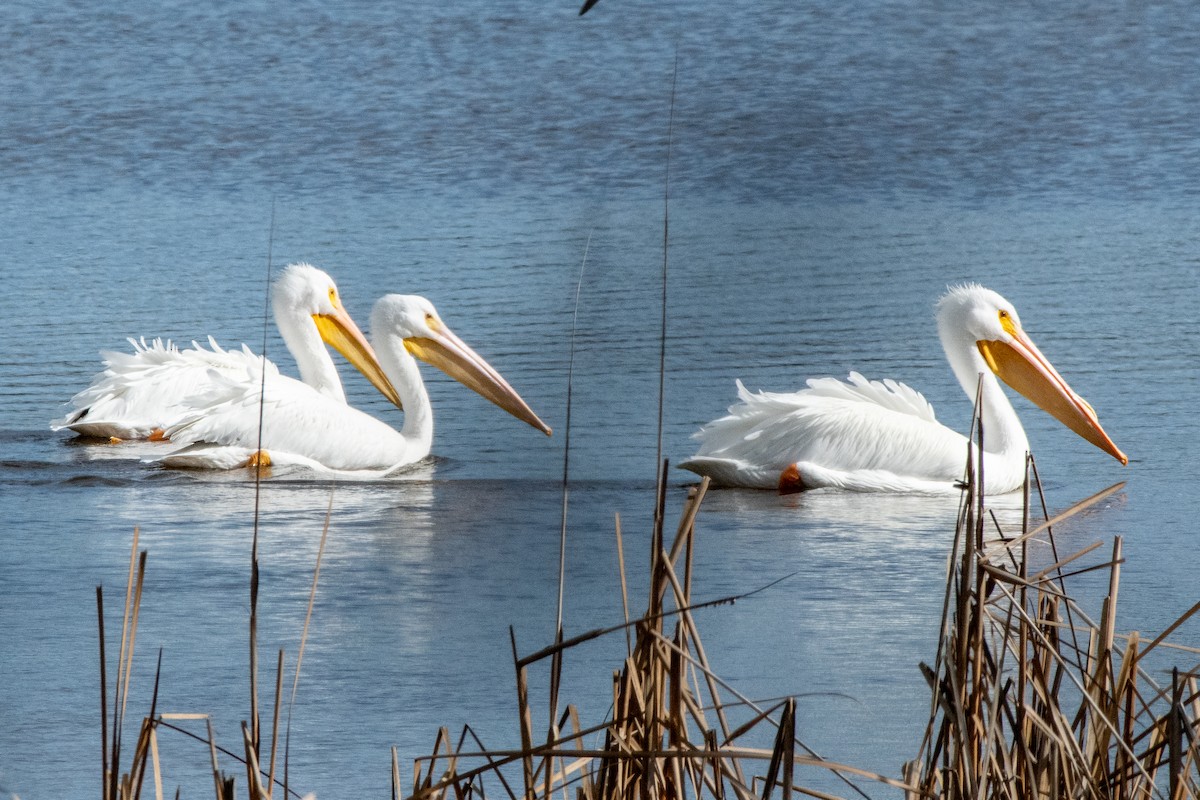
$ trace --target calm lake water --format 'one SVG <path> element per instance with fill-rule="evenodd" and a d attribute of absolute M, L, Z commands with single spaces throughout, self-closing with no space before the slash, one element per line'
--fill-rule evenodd
<path fill-rule="evenodd" d="M 254 488 L 244 475 L 189 475 L 138 462 L 136 448 L 79 446 L 46 426 L 99 368 L 99 349 L 124 349 L 126 335 L 260 343 L 267 267 L 304 259 L 330 270 L 362 326 L 377 295 L 392 291 L 424 293 L 557 431 L 548 440 L 441 375 L 426 371 L 436 413 L 435 462 L 398 482 L 329 484 L 290 474 L 263 485 L 261 525 L 261 662 L 294 661 L 325 511 L 332 498 L 332 525 L 292 724 L 291 785 L 322 797 L 387 796 L 392 745 L 404 767 L 431 750 L 438 726 L 471 724 L 490 747 L 519 743 L 509 625 L 525 654 L 553 639 L 571 305 L 586 251 L 574 375 L 566 610 L 567 635 L 621 619 L 614 525 L 620 513 L 635 607 L 643 601 L 656 460 L 664 170 L 673 71 L 677 64 L 670 180 L 670 266 L 663 455 L 677 462 L 694 452 L 689 435 L 735 400 L 735 377 L 754 389 L 789 390 L 817 375 L 895 377 L 921 389 L 950 426 L 965 429 L 970 411 L 938 347 L 931 305 L 949 282 L 978 280 L 1015 302 L 1029 331 L 1133 460 L 1126 469 L 1020 400 L 1051 505 L 1057 510 L 1120 480 L 1128 484 L 1109 501 L 1058 530 L 1063 551 L 1124 535 L 1120 628 L 1156 633 L 1197 600 L 1197 291 L 1200 185 L 1200 9 L 1192 4 L 961 4 L 603 1 L 582 20 L 573 1 L 523 4 L 127 3 L 109 10 L 67 0 L 39 0 L 0 14 L 0 208 L 5 284 L 0 296 L 0 479 L 6 523 L 0 573 L 0 795 L 34 799 L 94 795 L 100 782 L 95 587 L 103 583 L 112 646 L 133 528 L 150 554 L 129 718 L 147 709 L 155 654 L 164 651 L 159 709 L 212 713 L 219 742 L 235 750 L 248 709 L 246 622 Z M 709 496 L 698 523 L 696 597 L 716 598 L 796 575 L 754 598 L 700 615 L 707 653 L 720 674 L 752 698 L 800 694 L 798 736 L 823 756 L 893 775 L 916 751 L 929 705 L 917 662 L 933 659 L 956 499 L 719 491 Z M 565 694 L 592 723 L 603 718 L 624 638 L 587 645 L 570 656 Z M 206 748 L 163 733 L 164 782 L 195 798 L 211 791 Z M 349 400 L 399 425 L 399 414 L 345 368 Z M 673 474 L 668 503 L 674 519 L 691 476 Z M 294 368 L 273 331 L 267 347 L 286 370 Z M 1193 621 L 1176 638 L 1200 646 L 1200 627 Z M 798 779 L 839 792 L 846 788 L 805 772 Z M 1092 575 L 1076 585 L 1085 596 L 1104 580 Z"/>

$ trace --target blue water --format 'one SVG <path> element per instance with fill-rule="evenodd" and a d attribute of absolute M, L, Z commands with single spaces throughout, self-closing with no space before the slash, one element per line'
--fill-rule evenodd
<path fill-rule="evenodd" d="M 1199 441 L 1195 420 L 1200 174 L 1199 10 L 1188 4 L 993 4 L 601 2 L 582 19 L 569 1 L 510 7 L 474 0 L 434 6 L 128 3 L 115 10 L 64 1 L 12 4 L 0 21 L 0 230 L 3 234 L 0 357 L 0 483 L 6 520 L 0 575 L 0 796 L 73 797 L 97 791 L 99 758 L 94 587 L 104 584 L 111 648 L 134 526 L 150 553 L 130 719 L 145 713 L 156 651 L 164 649 L 160 710 L 212 713 L 219 744 L 235 749 L 248 706 L 246 626 L 253 488 L 242 475 L 195 476 L 140 463 L 129 448 L 81 447 L 46 427 L 99 367 L 98 353 L 131 335 L 260 343 L 266 268 L 302 258 L 330 270 L 360 323 L 384 291 L 422 292 L 557 431 L 547 440 L 444 377 L 426 372 L 437 417 L 433 465 L 403 482 L 334 485 L 285 476 L 264 486 L 261 525 L 261 682 L 281 647 L 293 665 L 326 506 L 335 509 L 292 726 L 291 785 L 324 797 L 385 795 L 393 745 L 403 767 L 431 750 L 438 726 L 470 724 L 495 748 L 518 743 L 509 625 L 526 653 L 553 637 L 569 342 L 575 287 L 586 252 L 574 373 L 566 614 L 568 635 L 621 619 L 613 517 L 620 513 L 635 610 L 642 603 L 656 463 L 664 180 L 671 127 L 668 317 L 663 455 L 677 462 L 693 452 L 690 434 L 733 402 L 735 377 L 758 389 L 788 390 L 817 375 L 896 377 L 924 391 L 946 423 L 963 430 L 970 413 L 938 347 L 931 306 L 948 282 L 979 280 L 1017 304 L 1026 328 L 1133 460 L 1126 469 L 1019 400 L 1052 508 L 1061 508 L 1122 479 L 1128 483 L 1111 501 L 1059 529 L 1062 551 L 1124 535 L 1120 629 L 1156 633 L 1197 600 L 1193 547 Z M 727 492 L 712 493 L 700 515 L 695 590 L 701 599 L 738 593 L 796 572 L 769 592 L 701 615 L 707 653 L 720 674 L 752 698 L 799 693 L 799 735 L 823 756 L 893 775 L 916 751 L 929 703 L 916 663 L 933 659 L 955 500 Z M 593 643 L 568 660 L 565 693 L 593 723 L 603 718 L 624 641 Z M 163 732 L 164 783 L 194 797 L 211 787 L 206 748 Z M 398 424 L 398 413 L 344 369 L 350 401 Z M 674 516 L 690 476 L 674 474 L 668 502 Z M 797 779 L 843 793 L 816 772 Z M 1195 621 L 1176 638 L 1200 646 Z M 273 331 L 267 349 L 291 370 Z"/>

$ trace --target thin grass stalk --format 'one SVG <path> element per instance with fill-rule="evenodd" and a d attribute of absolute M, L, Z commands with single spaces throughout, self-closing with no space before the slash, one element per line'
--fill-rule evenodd
<path fill-rule="evenodd" d="M 663 785 L 662 762 L 650 755 L 651 745 L 661 742 L 665 725 L 666 711 L 666 699 L 664 691 L 665 667 L 664 650 L 651 639 L 644 639 L 647 644 L 643 651 L 646 660 L 643 666 L 646 678 L 643 684 L 645 695 L 645 702 L 643 712 L 646 716 L 646 725 L 641 744 L 646 753 L 642 775 L 644 797 L 659 797 L 657 790 Z M 662 621 L 660 616 L 654 632 L 661 634 Z M 665 568 L 660 557 L 660 572 Z"/>
<path fill-rule="evenodd" d="M 1108 678 L 1113 679 L 1112 657 L 1114 649 L 1116 619 L 1118 603 L 1121 566 L 1123 562 L 1122 553 L 1123 538 L 1118 536 L 1114 538 L 1109 587 L 1107 599 L 1109 603 L 1109 614 L 1102 629 L 1103 633 L 1103 648 L 1107 662 Z"/>
<path fill-rule="evenodd" d="M 214 733 L 211 718 L 205 715 L 205 719 L 208 736 L 208 742 L 210 746 L 210 751 L 211 767 L 214 781 L 215 797 L 219 800 L 223 800 L 224 796 L 222 776 L 219 767 Z"/>
<path fill-rule="evenodd" d="M 560 648 L 551 656 L 549 683 L 549 713 L 548 736 L 555 739 L 557 735 L 554 722 L 557 715 L 557 708 L 562 676 L 564 649 Z M 561 625 L 556 628 L 555 643 L 561 645 L 563 638 L 563 631 Z"/>
<path fill-rule="evenodd" d="M 97 585 L 96 590 L 98 626 L 100 681 L 100 703 L 102 727 L 101 735 L 102 755 L 102 800 L 110 800 L 108 745 L 107 675 L 106 666 L 105 633 L 103 602 L 103 586 Z"/>
<path fill-rule="evenodd" d="M 131 681 L 132 664 L 135 650 L 135 645 L 144 581 L 147 551 L 142 551 L 139 556 L 136 584 L 131 609 L 131 616 L 128 626 L 128 647 L 124 653 L 125 663 L 119 666 L 123 676 L 120 718 L 122 727 L 126 712 Z M 118 771 L 119 763 L 119 750 L 114 753 L 114 774 Z M 132 784 L 127 784 L 126 794 L 132 791 Z M 135 746 L 135 767 L 137 760 L 137 750 Z M 126 779 L 132 775 L 133 766 L 130 773 L 126 774 Z M 142 737 L 139 731 L 139 744 Z"/>
<path fill-rule="evenodd" d="M 1187 762 L 1184 766 L 1185 772 L 1189 777 L 1194 766 L 1200 767 L 1200 740 L 1195 736 L 1194 732 L 1196 721 L 1200 716 L 1200 694 L 1198 690 L 1196 677 L 1193 673 L 1187 677 L 1188 688 L 1192 712 L 1192 720 L 1185 729 L 1188 733 L 1190 741 L 1187 757 Z M 1196 795 L 1190 776 L 1187 781 L 1189 794 Z"/>
<path fill-rule="evenodd" d="M 118 654 L 117 681 L 114 693 L 114 700 L 111 757 L 111 768 L 109 778 L 109 790 L 107 796 L 110 800 L 116 800 L 118 787 L 122 720 L 123 716 L 121 703 L 123 679 L 124 674 L 123 669 L 127 644 L 137 560 L 137 547 L 139 535 L 139 528 L 135 526 L 132 539 L 130 560 L 127 578 L 127 585 L 122 623 L 122 631 Z"/>
<path fill-rule="evenodd" d="M 667 478 L 668 460 L 659 461 L 660 471 L 657 478 L 653 528 L 651 539 L 650 572 L 651 577 L 649 589 L 650 594 L 647 606 L 647 615 L 658 624 L 656 619 L 659 614 L 659 602 L 661 590 L 658 579 L 658 560 L 661 554 L 664 531 L 665 498 Z"/>
<path fill-rule="evenodd" d="M 790 800 L 795 753 L 795 698 L 788 698 L 784 704 L 764 783 L 762 800 L 770 800 L 773 788 L 777 785 L 781 786 L 783 800 Z"/>
<path fill-rule="evenodd" d="M 260 751 L 260 733 L 258 691 L 257 627 L 256 620 L 259 573 L 258 548 L 262 474 L 264 469 L 259 458 L 255 461 L 255 484 L 251 563 L 249 633 L 251 739 L 256 756 Z M 258 408 L 257 453 L 261 454 L 262 448 L 265 407 L 265 387 L 267 368 L 267 351 L 270 317 L 270 291 L 273 257 L 273 238 L 275 226 L 275 200 L 273 196 L 272 201 L 267 251 L 266 282 L 264 289 L 263 328 L 260 362 L 260 390 Z"/>
<path fill-rule="evenodd" d="M 973 484 L 973 505 L 972 526 L 966 539 L 970 545 L 964 559 L 965 574 L 970 575 L 972 590 L 966 597 L 970 614 L 966 619 L 968 626 L 963 629 L 964 639 L 963 647 L 972 655 L 970 661 L 963 664 L 964 673 L 962 684 L 968 693 L 964 699 L 969 721 L 975 723 L 981 719 L 981 705 L 984 694 L 983 658 L 986 645 L 984 630 L 984 575 L 977 565 L 983 553 L 984 496 L 985 434 L 982 418 L 983 414 L 982 373 L 977 391 L 980 413 L 975 425 L 975 434 L 977 438 L 975 476 Z M 982 746 L 978 724 L 972 724 L 963 732 L 966 739 L 966 755 L 971 765 L 971 776 L 981 781 L 984 767 L 981 761 Z"/>
<path fill-rule="evenodd" d="M 285 736 L 283 767 L 284 772 L 283 783 L 286 795 L 289 787 L 289 765 L 291 720 L 297 694 L 301 668 L 313 611 L 321 566 L 331 521 L 334 494 L 331 490 L 314 570 L 298 654 L 288 708 Z"/>
<path fill-rule="evenodd" d="M 1182 740 L 1183 736 L 1181 722 L 1182 712 L 1181 705 L 1182 689 L 1180 681 L 1178 668 L 1174 667 L 1172 673 L 1172 696 L 1167 718 L 1167 730 L 1169 761 L 1168 779 L 1169 783 L 1169 797 L 1174 800 L 1180 796 L 1180 778 L 1182 770 Z"/>
<path fill-rule="evenodd" d="M 401 781 L 397 747 L 393 745 L 391 748 L 391 796 L 392 800 L 400 800 L 400 787 Z"/>
<path fill-rule="evenodd" d="M 690 546 L 690 541 L 693 534 L 695 521 L 699 512 L 700 506 L 709 488 L 711 479 L 705 475 L 698 486 L 690 490 L 685 503 L 684 509 L 670 553 L 669 558 L 673 565 L 678 559 L 681 551 L 686 546 Z"/>
<path fill-rule="evenodd" d="M 657 432 L 656 464 L 663 464 L 662 452 L 665 400 L 665 369 L 667 326 L 668 292 L 669 217 L 670 178 L 675 101 L 678 72 L 678 50 L 676 49 L 673 68 L 670 96 L 664 172 L 663 217 L 663 255 L 661 281 L 661 317 L 659 363 L 659 386 Z M 656 526 L 661 530 L 662 516 L 656 518 Z M 660 481 L 665 485 L 665 471 Z"/>
<path fill-rule="evenodd" d="M 682 625 L 677 623 L 674 635 L 674 648 L 667 653 L 669 675 L 668 684 L 668 742 L 672 748 L 681 747 L 687 740 L 686 725 L 683 715 L 684 707 L 683 696 L 685 688 L 684 664 L 680 654 L 686 645 Z"/>
<path fill-rule="evenodd" d="M 268 796 L 272 796 L 274 791 L 276 770 L 276 759 L 278 751 L 280 711 L 282 703 L 282 690 L 284 674 L 284 650 L 280 647 L 278 654 L 274 700 L 272 714 L 271 744 L 269 761 L 268 790 Z"/>
<path fill-rule="evenodd" d="M 666 769 L 663 775 L 664 787 L 662 796 L 674 800 L 679 800 L 686 797 L 686 791 L 683 766 L 678 755 L 673 755 L 666 759 Z"/>
<path fill-rule="evenodd" d="M 1138 657 L 1138 636 L 1135 631 L 1131 636 L 1126 648 L 1120 671 L 1113 689 L 1113 700 L 1119 704 L 1123 702 L 1123 716 L 1121 728 L 1121 740 L 1130 746 L 1134 738 L 1134 725 L 1136 716 L 1135 701 L 1137 697 Z M 1121 800 L 1131 796 L 1131 784 L 1134 780 L 1127 752 L 1119 747 L 1114 756 L 1112 770 L 1106 781 L 1110 785 L 1116 782 Z"/>
<path fill-rule="evenodd" d="M 709 786 L 714 796 L 714 800 L 725 800 L 725 794 L 724 765 L 717 739 L 716 731 L 708 728 L 704 733 L 704 751 L 712 776 Z M 709 774 L 706 770 L 705 775 Z"/>
<path fill-rule="evenodd" d="M 259 582 L 259 568 L 257 554 L 258 537 L 257 532 L 258 509 L 256 500 L 254 533 L 252 547 L 250 593 L 249 631 L 248 636 L 250 684 L 250 723 L 249 740 L 251 748 L 257 756 L 259 750 L 260 736 L 259 723 L 258 675 L 257 640 L 257 602 Z M 256 468 L 256 485 L 259 481 L 258 474 L 260 470 Z"/>
<path fill-rule="evenodd" d="M 125 717 L 131 681 L 131 674 L 140 609 L 141 600 L 144 584 L 145 568 L 148 552 L 143 550 L 139 555 L 137 579 L 132 607 L 132 616 L 128 629 L 129 633 L 128 648 L 125 653 L 125 662 L 123 666 L 123 678 L 121 712 L 122 719 Z"/>
<path fill-rule="evenodd" d="M 576 287 L 569 351 L 566 404 L 565 435 L 563 458 L 561 517 L 558 570 L 558 587 L 555 634 L 557 642 L 562 642 L 564 627 L 564 606 L 567 529 L 569 502 L 569 468 L 574 356 L 580 296 L 591 238 L 589 233 Z M 562 661 L 561 656 L 556 654 L 551 666 L 549 716 L 551 726 L 557 715 L 558 696 L 561 679 Z"/>
<path fill-rule="evenodd" d="M 518 712 L 522 751 L 528 753 L 532 751 L 532 720 L 528 697 L 528 677 L 526 668 L 520 663 L 515 636 L 515 630 L 510 625 L 510 637 L 516 673 Z M 524 789 L 526 798 L 532 797 L 534 784 L 534 769 L 532 756 L 526 756 L 523 760 Z"/>
<path fill-rule="evenodd" d="M 952 581 L 948 581 L 947 593 L 954 586 L 955 614 L 945 629 L 950 645 L 943 695 L 959 734 L 951 738 L 956 747 L 946 750 L 957 779 L 963 782 L 957 790 L 960 795 L 964 794 L 966 786 L 974 783 L 976 764 L 973 757 L 972 732 L 967 722 L 971 700 L 971 666 L 974 662 L 971 651 L 973 624 L 976 612 L 972 599 L 978 597 L 977 584 L 973 570 L 977 540 L 975 535 L 976 499 L 979 486 L 979 467 L 982 461 L 982 449 L 976 441 L 977 431 L 981 429 L 982 406 L 982 391 L 977 388 L 968 452 L 966 489 L 962 506 L 964 512 L 956 529 L 955 545 L 962 544 L 962 553 Z"/>
<path fill-rule="evenodd" d="M 544 782 L 544 794 L 545 800 L 553 800 L 554 788 L 555 758 L 552 752 L 543 757 L 542 763 L 545 771 Z M 553 724 L 551 724 L 548 731 L 547 740 L 548 745 L 552 742 L 558 739 L 558 728 Z"/>
<path fill-rule="evenodd" d="M 627 655 L 632 652 L 632 635 L 630 629 L 630 621 L 628 591 L 623 546 L 623 540 L 620 516 L 619 511 L 615 516 L 615 534 L 621 592 L 623 617 L 625 624 L 625 635 L 627 647 Z"/>
<path fill-rule="evenodd" d="M 161 675 L 162 647 L 159 648 L 149 715 L 145 719 L 135 752 L 133 770 L 137 773 L 136 787 L 133 800 L 139 800 L 141 793 L 147 760 L 149 755 L 150 737 L 153 733 L 157 710 L 157 701 Z"/>
<path fill-rule="evenodd" d="M 1015 716 L 1011 721 L 1015 746 L 1015 764 L 1014 775 L 1019 782 L 1026 780 L 1032 769 L 1029 750 L 1026 745 L 1028 735 L 1026 721 L 1027 676 L 1029 648 L 1029 624 L 1025 615 L 1017 615 L 1018 624 L 1017 697 Z M 1029 601 L 1028 546 L 1029 515 L 1031 491 L 1030 456 L 1026 452 L 1022 493 L 1022 509 L 1020 551 L 1018 571 L 1022 584 L 1018 590 L 1017 602 L 1022 609 L 1027 609 Z M 1025 784 L 1027 793 L 1033 790 L 1034 781 L 1030 780 Z M 1007 549 L 1013 549 L 1011 543 Z"/>
<path fill-rule="evenodd" d="M 163 796 L 163 789 L 161 769 L 157 739 L 157 725 L 151 726 L 149 737 L 151 761 L 153 770 L 156 800 L 162 800 Z"/>
<path fill-rule="evenodd" d="M 246 756 L 245 763 L 247 774 L 247 789 L 251 800 L 262 800 L 266 795 L 261 782 L 258 758 L 255 751 L 256 745 L 252 728 L 247 722 L 243 721 L 241 726 Z"/>
<path fill-rule="evenodd" d="M 666 699 L 666 716 L 668 749 L 678 752 L 688 742 L 683 697 L 686 682 L 682 658 L 678 655 L 685 642 L 681 621 L 676 623 L 674 634 L 674 648 L 665 654 L 667 676 Z M 668 796 L 683 796 L 686 792 L 683 775 L 684 770 L 679 758 L 676 756 L 669 759 L 667 776 L 673 785 L 668 788 Z"/>
<path fill-rule="evenodd" d="M 1093 765 L 1093 778 L 1099 783 L 1105 770 L 1104 760 L 1107 754 L 1110 728 L 1116 725 L 1111 705 L 1111 643 L 1110 634 L 1115 613 L 1111 594 L 1102 601 L 1101 625 L 1092 650 L 1093 656 L 1093 671 L 1089 674 L 1085 673 L 1090 679 L 1089 693 L 1093 696 L 1095 712 L 1092 716 L 1102 716 L 1106 725 L 1093 724 L 1089 726 L 1083 713 L 1088 707 L 1082 707 L 1078 728 L 1085 741 L 1085 752 Z"/>

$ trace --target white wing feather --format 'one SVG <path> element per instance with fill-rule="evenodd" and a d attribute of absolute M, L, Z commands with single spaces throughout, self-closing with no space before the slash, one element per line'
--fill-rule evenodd
<path fill-rule="evenodd" d="M 937 422 L 932 407 L 920 393 L 897 381 L 869 381 L 854 371 L 846 382 L 831 378 L 809 379 L 807 389 L 791 393 L 749 392 L 740 381 L 736 382 L 741 403 L 731 406 L 727 415 L 706 425 L 694 436 L 701 442 L 697 455 L 680 466 L 716 480 L 719 484 L 757 488 L 776 488 L 782 471 L 797 463 L 807 489 L 824 486 L 868 490 L 924 491 L 949 489 L 962 473 L 966 449 L 966 439 Z"/>
<path fill-rule="evenodd" d="M 165 432 L 172 442 L 186 446 L 157 460 L 171 467 L 227 469 L 244 465 L 248 457 L 259 448 L 260 398 L 262 427 L 261 448 L 269 454 L 273 466 L 300 466 L 329 473 L 370 471 L 384 474 L 399 464 L 416 460 L 407 453 L 410 444 L 399 432 L 382 421 L 327 396 L 299 381 L 276 373 L 260 388 L 257 364 L 242 375 L 227 375 L 216 371 L 208 376 L 206 389 L 191 399 L 192 408 Z"/>
<path fill-rule="evenodd" d="M 94 377 L 90 385 L 72 398 L 73 411 L 51 423 L 51 430 L 71 429 L 80 435 L 129 439 L 144 438 L 173 424 L 192 408 L 191 399 L 206 387 L 212 372 L 243 376 L 248 368 L 258 371 L 262 360 L 244 345 L 241 350 L 224 350 L 210 335 L 207 349 L 193 341 L 191 348 L 182 350 L 170 342 L 157 338 L 148 344 L 145 339 L 128 339 L 134 351 L 130 353 L 111 351 L 101 352 L 106 368 Z M 268 360 L 267 377 L 279 376 L 278 369 Z"/>

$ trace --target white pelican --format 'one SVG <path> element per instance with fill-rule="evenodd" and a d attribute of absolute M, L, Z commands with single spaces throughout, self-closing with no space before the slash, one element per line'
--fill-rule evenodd
<path fill-rule="evenodd" d="M 433 431 L 432 409 L 414 356 L 440 369 L 510 413 L 548 435 L 552 432 L 500 375 L 446 326 L 431 303 L 423 297 L 393 294 L 377 300 L 370 319 L 375 352 L 386 375 L 399 394 L 399 404 L 405 413 L 404 427 L 399 431 L 371 416 L 312 390 L 279 392 L 269 382 L 263 402 L 261 447 L 259 451 L 259 391 L 256 383 L 227 379 L 212 387 L 192 414 L 166 431 L 172 442 L 189 445 L 159 459 L 169 467 L 227 469 L 253 464 L 306 467 L 320 472 L 377 478 L 429 455 Z"/>
<path fill-rule="evenodd" d="M 730 407 L 728 415 L 709 423 L 694 436 L 702 442 L 697 454 L 680 466 L 711 478 L 720 485 L 795 491 L 827 487 L 861 491 L 932 492 L 952 490 L 963 476 L 967 452 L 967 438 L 935 421 L 933 409 L 921 394 L 898 381 L 869 381 L 852 371 L 848 383 L 831 378 L 809 379 L 807 389 L 792 393 L 751 393 L 738 381 L 740 404 Z M 1024 333 L 1014 307 L 998 294 L 975 284 L 951 288 L 937 303 L 938 332 L 950 366 L 968 397 L 973 401 L 982 375 L 983 471 L 985 492 L 1000 494 L 1023 486 L 1028 440 L 1015 412 L 996 379 L 996 375 L 1082 437 L 1126 464 L 1128 460 L 1102 429 L 1092 407 L 1074 392 Z"/>
<path fill-rule="evenodd" d="M 164 431 L 193 409 L 193 399 L 211 385 L 216 374 L 252 382 L 257 392 L 261 360 L 244 345 L 240 351 L 222 349 L 210 335 L 208 350 L 193 342 L 193 348 L 182 350 L 157 338 L 150 344 L 130 338 L 134 353 L 102 352 L 107 368 L 71 400 L 76 409 L 50 424 L 53 431 L 67 428 L 85 436 L 118 439 L 162 439 Z M 338 372 L 323 342 L 333 346 L 393 402 L 400 402 L 395 391 L 385 377 L 368 342 L 344 308 L 336 285 L 328 274 L 306 263 L 288 265 L 272 287 L 272 302 L 276 324 L 299 369 L 302 381 L 326 396 L 342 403 L 346 401 Z M 267 362 L 268 381 L 281 381 L 285 389 L 297 382 L 280 374 L 274 364 Z"/>

